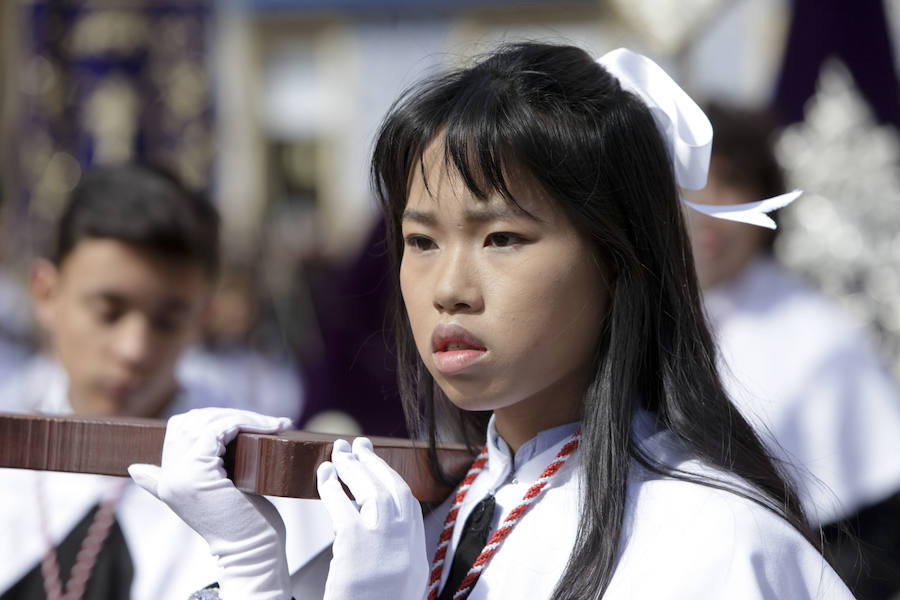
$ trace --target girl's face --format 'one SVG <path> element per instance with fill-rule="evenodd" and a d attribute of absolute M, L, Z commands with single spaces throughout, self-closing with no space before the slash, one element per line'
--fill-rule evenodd
<path fill-rule="evenodd" d="M 401 288 L 417 349 L 431 374 L 454 405 L 466 410 L 495 410 L 498 430 L 513 447 L 520 431 L 525 441 L 537 431 L 580 418 L 584 391 L 592 376 L 593 355 L 607 308 L 608 291 L 591 246 L 529 176 L 513 172 L 509 178 L 519 208 L 497 195 L 482 201 L 470 193 L 456 173 L 447 174 L 440 144 L 432 143 L 425 155 L 426 187 L 418 168 L 414 174 L 402 223 L 405 247 L 400 269 Z"/>

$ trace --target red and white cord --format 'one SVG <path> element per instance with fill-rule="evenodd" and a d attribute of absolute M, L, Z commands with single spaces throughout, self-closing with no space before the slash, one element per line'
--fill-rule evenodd
<path fill-rule="evenodd" d="M 433 560 L 428 590 L 428 600 L 438 600 L 438 589 L 449 543 L 452 537 L 455 523 L 461 506 L 471 485 L 486 466 L 488 458 L 487 445 L 476 458 L 460 485 L 446 519 Z"/>
<path fill-rule="evenodd" d="M 579 446 L 581 434 L 580 428 L 562 448 L 554 460 L 543 472 L 534 484 L 528 489 L 519 505 L 513 509 L 485 546 L 460 584 L 458 589 L 453 596 L 453 600 L 465 600 L 468 596 L 487 564 L 511 531 L 528 510 L 537 500 L 551 479 L 562 467 Z M 470 487 L 480 472 L 484 470 L 487 462 L 487 448 L 486 446 L 466 475 L 454 500 L 454 504 L 446 519 L 432 565 L 432 571 L 428 591 L 428 600 L 438 600 L 438 588 L 449 543 L 460 507 Z"/>
<path fill-rule="evenodd" d="M 115 513 L 128 481 L 124 480 L 118 483 L 111 494 L 102 501 L 90 525 L 78 552 L 63 593 L 59 564 L 54 546 L 50 535 L 46 510 L 42 478 L 38 476 L 38 507 L 41 517 L 41 532 L 48 550 L 42 560 L 41 565 L 42 576 L 48 600 L 80 600 L 84 593 L 97 558 L 115 522 Z"/>

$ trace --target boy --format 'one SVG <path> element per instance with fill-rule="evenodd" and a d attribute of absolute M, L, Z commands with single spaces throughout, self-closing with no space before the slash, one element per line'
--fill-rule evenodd
<path fill-rule="evenodd" d="M 190 402 L 189 394 L 177 386 L 174 367 L 181 353 L 196 339 L 203 324 L 203 316 L 212 291 L 218 265 L 218 219 L 215 209 L 201 196 L 190 193 L 169 175 L 143 167 L 125 166 L 98 170 L 87 175 L 74 194 L 58 225 L 56 245 L 49 260 L 38 260 L 33 270 L 31 284 L 35 313 L 65 377 L 53 379 L 61 389 L 50 389 L 50 393 L 0 398 L 5 409 L 19 408 L 31 412 L 71 412 L 84 415 L 157 417 L 179 411 L 179 406 Z"/>
<path fill-rule="evenodd" d="M 209 202 L 160 170 L 132 165 L 98 169 L 83 177 L 58 225 L 56 245 L 50 257 L 36 262 L 31 280 L 34 309 L 53 355 L 37 357 L 12 380 L 0 386 L 0 411 L 105 416 L 165 417 L 203 405 L 249 407 L 176 380 L 176 364 L 183 351 L 198 339 L 218 268 L 218 214 Z M 215 567 L 204 542 L 150 495 L 118 478 L 0 469 L 0 600 L 47 598 L 54 586 L 74 588 L 88 573 L 84 599 L 131 598 L 186 598 L 193 590 L 215 580 Z M 116 515 L 104 528 L 104 513 Z M 89 548 L 99 546 L 95 560 Z"/>

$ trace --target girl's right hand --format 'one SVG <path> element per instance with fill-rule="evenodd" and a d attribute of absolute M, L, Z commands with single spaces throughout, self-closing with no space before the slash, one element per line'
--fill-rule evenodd
<path fill-rule="evenodd" d="M 420 505 L 403 479 L 374 452 L 370 440 L 357 437 L 352 446 L 343 440 L 335 441 L 331 461 L 321 464 L 317 472 L 319 494 L 331 517 L 335 531 L 332 559 L 323 600 L 417 600 L 424 596 L 429 574 L 429 566 L 426 554 L 423 518 Z M 338 478 L 346 484 L 357 501 L 350 500 L 344 491 Z"/>
<path fill-rule="evenodd" d="M 136 483 L 164 502 L 184 521 L 207 541 L 219 567 L 218 575 L 222 598 L 226 600 L 286 600 L 290 598 L 290 580 L 285 554 L 285 529 L 282 519 L 272 504 L 263 497 L 239 491 L 227 477 L 222 457 L 227 443 L 241 431 L 261 433 L 276 433 L 290 426 L 290 419 L 270 417 L 247 411 L 219 408 L 204 408 L 173 416 L 168 422 L 162 456 L 162 465 L 133 464 L 128 471 Z"/>

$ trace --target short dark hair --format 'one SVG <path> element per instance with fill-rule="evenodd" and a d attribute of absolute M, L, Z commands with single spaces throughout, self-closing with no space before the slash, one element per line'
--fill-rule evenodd
<path fill-rule="evenodd" d="M 725 183 L 748 191 L 761 200 L 784 193 L 785 187 L 783 171 L 774 154 L 772 140 L 776 130 L 774 118 L 766 111 L 737 108 L 713 101 L 705 110 L 714 130 L 712 157 L 717 166 L 716 175 Z"/>
<path fill-rule="evenodd" d="M 205 195 L 190 190 L 173 174 L 161 167 L 143 164 L 126 164 L 98 168 L 88 172 L 74 190 L 57 226 L 56 242 L 51 258 L 57 265 L 61 264 L 81 241 L 87 239 L 110 239 L 120 241 L 161 256 L 183 260 L 200 265 L 212 279 L 217 274 L 219 265 L 219 215 Z"/>

